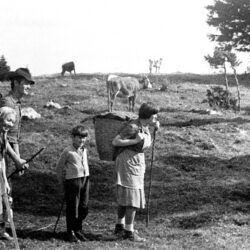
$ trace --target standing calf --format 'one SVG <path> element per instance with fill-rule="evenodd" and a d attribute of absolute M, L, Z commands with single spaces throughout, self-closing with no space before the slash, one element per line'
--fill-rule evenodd
<path fill-rule="evenodd" d="M 108 112 L 112 112 L 115 100 L 117 95 L 119 94 L 119 96 L 128 98 L 129 106 L 129 111 L 135 112 L 134 111 L 134 109 L 136 97 L 139 90 L 139 82 L 136 78 L 132 77 L 122 77 L 115 75 L 109 75 L 106 82 L 107 86 L 108 100 Z"/>

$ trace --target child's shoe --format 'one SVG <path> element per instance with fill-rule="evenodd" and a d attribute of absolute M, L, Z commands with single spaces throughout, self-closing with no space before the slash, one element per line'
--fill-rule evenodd
<path fill-rule="evenodd" d="M 67 241 L 74 243 L 80 242 L 79 241 L 79 240 L 76 236 L 74 232 L 75 231 L 71 231 L 67 233 Z"/>
<path fill-rule="evenodd" d="M 134 230 L 134 232 L 126 230 L 124 230 L 124 234 L 123 239 L 132 241 L 137 242 L 145 242 L 146 240 L 147 239 L 140 237 Z"/>
<path fill-rule="evenodd" d="M 124 233 L 124 225 L 122 224 L 116 224 L 115 227 L 114 234 L 119 237 L 122 237 Z"/>
<path fill-rule="evenodd" d="M 79 230 L 80 231 L 76 231 L 74 232 L 76 237 L 81 241 L 88 241 L 88 239 L 84 234 L 83 232 Z"/>

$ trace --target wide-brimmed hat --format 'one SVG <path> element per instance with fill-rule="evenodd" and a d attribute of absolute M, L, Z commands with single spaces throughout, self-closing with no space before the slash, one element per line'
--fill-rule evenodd
<path fill-rule="evenodd" d="M 29 84 L 35 84 L 34 80 L 33 80 L 30 72 L 28 68 L 18 68 L 17 70 L 8 72 L 5 73 L 5 79 L 7 80 L 11 80 L 19 77 L 23 77 L 25 79 L 31 83 Z"/>

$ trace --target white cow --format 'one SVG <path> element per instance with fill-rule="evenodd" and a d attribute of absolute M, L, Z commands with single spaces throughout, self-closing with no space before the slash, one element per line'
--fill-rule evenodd
<path fill-rule="evenodd" d="M 109 75 L 106 82 L 107 86 L 108 100 L 108 108 L 109 112 L 112 112 L 115 100 L 118 94 L 119 94 L 119 96 L 128 98 L 129 104 L 129 111 L 135 112 L 134 111 L 134 109 L 136 97 L 139 90 L 139 81 L 134 77 L 122 77 L 115 75 Z"/>

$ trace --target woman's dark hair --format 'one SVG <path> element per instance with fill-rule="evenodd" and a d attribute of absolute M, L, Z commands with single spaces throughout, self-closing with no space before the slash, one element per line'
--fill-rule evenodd
<path fill-rule="evenodd" d="M 139 111 L 139 118 L 142 119 L 148 119 L 153 115 L 158 113 L 159 112 L 159 108 L 151 102 L 146 102 L 148 103 L 143 103 L 140 108 Z"/>
<path fill-rule="evenodd" d="M 72 136 L 76 136 L 87 137 L 88 135 L 88 129 L 82 125 L 79 125 L 75 127 L 71 130 L 71 134 Z"/>

